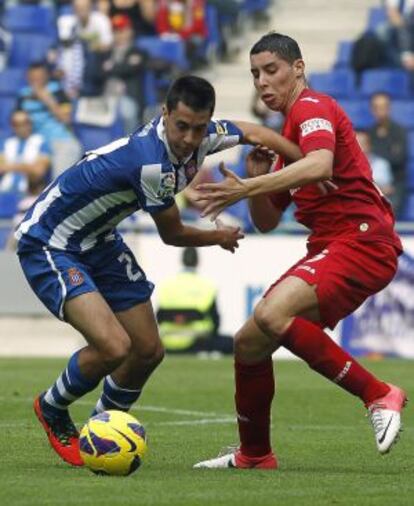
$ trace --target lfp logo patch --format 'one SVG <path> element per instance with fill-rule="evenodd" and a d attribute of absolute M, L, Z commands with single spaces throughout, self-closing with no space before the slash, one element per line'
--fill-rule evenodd
<path fill-rule="evenodd" d="M 73 267 L 69 268 L 67 272 L 68 272 L 69 282 L 72 286 L 77 286 L 81 285 L 84 281 L 84 278 L 82 274 L 77 268 Z"/>

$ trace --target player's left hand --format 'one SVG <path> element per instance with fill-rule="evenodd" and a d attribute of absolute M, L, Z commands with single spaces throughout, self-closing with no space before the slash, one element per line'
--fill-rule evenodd
<path fill-rule="evenodd" d="M 237 176 L 234 172 L 229 169 L 221 161 L 219 169 L 224 178 L 221 182 L 215 183 L 204 183 L 197 185 L 196 190 L 200 193 L 196 200 L 203 205 L 202 216 L 210 216 L 213 222 L 217 217 L 225 208 L 247 196 L 247 190 L 245 181 Z"/>

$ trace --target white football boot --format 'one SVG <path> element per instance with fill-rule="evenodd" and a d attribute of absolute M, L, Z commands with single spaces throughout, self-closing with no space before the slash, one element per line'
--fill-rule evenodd
<path fill-rule="evenodd" d="M 368 410 L 367 414 L 373 427 L 374 431 L 377 448 L 381 454 L 385 454 L 389 452 L 391 448 L 398 440 L 401 429 L 401 412 L 408 400 L 405 392 L 401 389 L 393 385 L 389 384 L 390 390 L 385 396 L 375 400 L 366 406 Z"/>
<path fill-rule="evenodd" d="M 199 462 L 192 467 L 194 468 L 217 469 L 229 468 L 250 469 L 277 469 L 278 465 L 275 455 L 271 452 L 263 457 L 247 457 L 242 454 L 241 453 L 238 448 L 228 447 L 225 451 L 215 458 Z"/>

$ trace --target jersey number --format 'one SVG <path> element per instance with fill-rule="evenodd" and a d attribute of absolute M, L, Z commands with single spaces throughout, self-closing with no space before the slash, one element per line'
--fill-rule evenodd
<path fill-rule="evenodd" d="M 142 277 L 142 273 L 139 269 L 135 273 L 132 271 L 133 267 L 133 263 L 132 258 L 130 254 L 123 252 L 118 258 L 118 259 L 120 263 L 124 263 L 126 266 L 126 272 L 127 276 L 130 281 L 136 281 Z"/>

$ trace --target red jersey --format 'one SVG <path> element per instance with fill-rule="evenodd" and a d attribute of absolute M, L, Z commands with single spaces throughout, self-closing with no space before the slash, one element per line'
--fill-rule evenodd
<path fill-rule="evenodd" d="M 304 89 L 289 111 L 285 121 L 282 135 L 300 146 L 304 155 L 317 149 L 328 149 L 334 153 L 333 174 L 330 180 L 293 189 L 285 193 L 274 194 L 271 198 L 274 206 L 284 210 L 292 200 L 296 205 L 295 219 L 311 230 L 308 246 L 323 247 L 333 240 L 344 239 L 355 239 L 367 241 L 383 241 L 391 244 L 401 251 L 402 247 L 398 236 L 394 230 L 394 216 L 389 203 L 374 183 L 369 162 L 359 146 L 349 118 L 333 98 L 309 89 Z M 280 156 L 274 170 L 283 170 L 284 159 Z"/>

